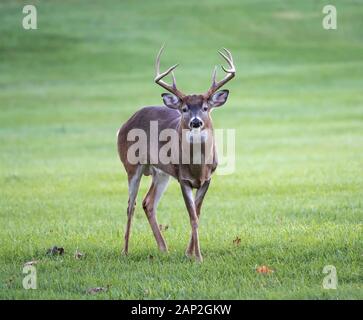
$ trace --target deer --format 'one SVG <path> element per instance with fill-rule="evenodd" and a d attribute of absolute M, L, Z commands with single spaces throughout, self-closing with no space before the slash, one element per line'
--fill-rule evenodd
<path fill-rule="evenodd" d="M 119 157 L 126 171 L 128 180 L 128 195 L 127 220 L 122 253 L 127 256 L 129 248 L 129 241 L 132 221 L 136 204 L 136 200 L 142 176 L 151 176 L 151 185 L 142 202 L 142 206 L 150 225 L 158 247 L 160 251 L 167 252 L 168 248 L 159 226 L 156 216 L 156 210 L 159 202 L 168 184 L 170 177 L 175 178 L 180 185 L 181 191 L 189 217 L 191 228 L 190 240 L 185 253 L 187 257 L 195 259 L 201 263 L 203 259 L 200 248 L 198 228 L 202 205 L 210 184 L 211 178 L 217 167 L 218 161 L 214 138 L 211 111 L 225 104 L 229 94 L 229 90 L 218 90 L 235 76 L 236 70 L 231 52 L 224 48 L 218 51 L 229 67 L 221 66 L 225 74 L 223 80 L 217 81 L 217 65 L 213 70 L 211 87 L 203 94 L 196 94 L 186 95 L 177 88 L 174 71 L 178 64 L 171 66 L 165 72 L 160 72 L 160 59 L 165 46 L 162 46 L 157 55 L 155 63 L 155 83 L 169 92 L 161 94 L 164 106 L 152 106 L 144 107 L 138 111 L 127 121 L 122 125 L 117 134 L 117 146 Z M 189 144 L 191 148 L 193 144 L 206 145 L 207 139 L 210 149 L 200 148 L 200 157 L 201 161 L 185 163 L 181 161 L 166 163 L 159 161 L 151 161 L 150 150 L 146 152 L 145 160 L 135 163 L 128 158 L 128 151 L 133 142 L 127 137 L 133 129 L 141 129 L 150 137 L 150 129 L 148 125 L 152 121 L 158 121 L 158 132 L 164 129 L 174 129 L 179 139 L 180 145 Z M 190 133 L 198 133 L 205 138 L 197 139 L 190 138 Z M 172 84 L 167 83 L 164 79 L 169 74 L 172 79 Z M 209 152 L 211 161 L 205 161 L 207 157 L 205 152 Z M 155 148 L 160 149 L 164 143 L 160 142 Z M 181 153 L 186 149 L 179 146 Z M 189 134 L 189 139 L 184 137 Z M 189 152 L 193 155 L 193 150 Z"/>

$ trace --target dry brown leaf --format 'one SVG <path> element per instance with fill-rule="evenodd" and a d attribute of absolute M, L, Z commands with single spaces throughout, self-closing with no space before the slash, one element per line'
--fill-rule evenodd
<path fill-rule="evenodd" d="M 63 255 L 64 253 L 64 248 L 62 247 L 53 246 L 53 247 L 47 250 L 47 254 L 52 255 Z"/>
<path fill-rule="evenodd" d="M 274 270 L 264 265 L 260 266 L 256 268 L 256 272 L 262 274 L 266 274 L 273 273 L 274 271 Z"/>
<path fill-rule="evenodd" d="M 236 237 L 233 241 L 234 246 L 235 245 L 239 245 L 241 243 L 241 239 L 237 236 Z"/>
<path fill-rule="evenodd" d="M 76 259 L 80 259 L 84 258 L 85 255 L 77 249 L 75 252 L 74 257 Z"/>
<path fill-rule="evenodd" d="M 96 288 L 91 288 L 86 291 L 87 294 L 95 294 L 101 292 L 107 291 L 107 288 L 105 287 L 94 287 Z"/>

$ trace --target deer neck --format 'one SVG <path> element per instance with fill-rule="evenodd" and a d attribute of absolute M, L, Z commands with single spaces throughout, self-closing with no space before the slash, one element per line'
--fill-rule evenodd
<path fill-rule="evenodd" d="M 213 127 L 207 128 L 198 133 L 199 132 L 193 132 L 188 129 L 184 129 L 179 126 L 179 135 L 180 155 L 181 161 L 179 167 L 179 175 L 181 180 L 189 180 L 193 186 L 200 187 L 205 181 L 210 179 L 211 174 L 214 170 L 216 166 L 215 142 L 214 139 Z"/>

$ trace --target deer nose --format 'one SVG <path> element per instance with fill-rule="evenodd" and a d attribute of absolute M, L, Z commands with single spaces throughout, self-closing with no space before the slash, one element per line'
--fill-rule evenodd
<path fill-rule="evenodd" d="M 191 129 L 195 128 L 199 128 L 203 126 L 203 122 L 198 118 L 193 118 L 190 122 L 189 126 L 190 126 Z"/>

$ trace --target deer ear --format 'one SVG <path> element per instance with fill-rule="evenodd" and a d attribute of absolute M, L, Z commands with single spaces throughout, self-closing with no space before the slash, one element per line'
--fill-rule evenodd
<path fill-rule="evenodd" d="M 162 95 L 163 101 L 166 106 L 170 108 L 177 109 L 181 106 L 181 100 L 176 96 L 172 94 L 167 93 L 163 93 Z"/>
<path fill-rule="evenodd" d="M 223 105 L 227 100 L 229 94 L 229 90 L 220 90 L 215 93 L 208 99 L 208 103 L 210 106 L 211 107 L 218 107 Z"/>

